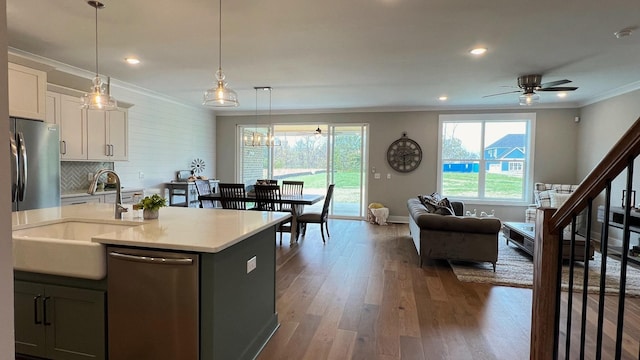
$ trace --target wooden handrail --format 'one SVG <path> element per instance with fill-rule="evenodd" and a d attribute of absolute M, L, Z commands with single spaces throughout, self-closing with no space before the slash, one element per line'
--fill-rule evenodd
<path fill-rule="evenodd" d="M 572 194 L 567 200 L 552 216 L 548 223 L 551 232 L 556 232 L 568 225 L 572 220 L 574 214 L 580 213 L 587 205 L 588 199 L 594 199 L 605 189 L 607 180 L 612 180 L 622 172 L 628 164 L 629 160 L 634 158 L 640 155 L 640 117 L 635 122 L 612 148 L 609 152 L 581 183 L 579 187 Z"/>

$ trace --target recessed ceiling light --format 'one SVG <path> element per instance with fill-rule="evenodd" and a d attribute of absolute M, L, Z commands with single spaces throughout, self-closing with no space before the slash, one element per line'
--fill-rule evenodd
<path fill-rule="evenodd" d="M 561 92 L 557 93 L 557 95 L 558 97 L 563 98 L 567 96 L 567 93 L 565 92 Z"/>
<path fill-rule="evenodd" d="M 441 96 L 438 98 L 440 101 L 444 101 L 448 100 L 448 97 L 446 96 Z"/>
<path fill-rule="evenodd" d="M 137 58 L 132 57 L 128 57 L 124 59 L 125 61 L 126 62 L 131 65 L 136 65 L 140 63 L 140 60 Z"/>
<path fill-rule="evenodd" d="M 478 47 L 470 50 L 469 52 L 474 55 L 481 55 L 487 52 L 487 48 L 482 47 Z"/>

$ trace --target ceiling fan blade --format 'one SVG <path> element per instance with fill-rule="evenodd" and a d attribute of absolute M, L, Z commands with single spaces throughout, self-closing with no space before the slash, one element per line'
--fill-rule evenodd
<path fill-rule="evenodd" d="M 544 83 L 540 85 L 540 89 L 548 88 L 550 87 L 554 87 L 558 85 L 566 84 L 571 82 L 573 81 L 566 79 L 562 79 L 564 80 L 560 80 Z"/>
<path fill-rule="evenodd" d="M 507 92 L 499 93 L 488 95 L 483 96 L 482 98 L 490 97 L 495 96 L 509 94 L 514 93 L 518 93 L 522 91 L 520 90 L 516 90 Z"/>
<path fill-rule="evenodd" d="M 549 87 L 545 88 L 538 89 L 535 91 L 573 91 L 578 89 L 578 87 Z"/>

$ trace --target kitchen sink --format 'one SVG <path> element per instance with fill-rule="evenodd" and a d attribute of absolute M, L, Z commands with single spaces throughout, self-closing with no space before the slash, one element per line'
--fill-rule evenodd
<path fill-rule="evenodd" d="M 125 230 L 132 227 L 142 225 L 138 223 L 91 222 L 75 220 L 69 220 L 16 230 L 12 232 L 14 269 L 24 271 L 100 280 L 106 276 L 106 247 L 102 244 L 90 242 L 92 237 Z"/>

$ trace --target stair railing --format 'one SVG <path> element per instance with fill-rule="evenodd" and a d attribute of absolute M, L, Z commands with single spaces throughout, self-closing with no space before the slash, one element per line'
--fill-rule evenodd
<path fill-rule="evenodd" d="M 640 154 L 640 117 L 619 140 L 559 209 L 547 208 L 538 209 L 536 216 L 534 250 L 534 269 L 530 358 L 537 360 L 558 359 L 560 350 L 564 359 L 586 357 L 599 359 L 603 357 L 603 340 L 605 312 L 605 283 L 609 242 L 609 231 L 611 207 L 611 182 L 626 170 L 625 194 L 632 194 L 634 161 Z M 605 202 L 597 220 L 603 222 L 600 243 L 601 260 L 595 341 L 590 340 L 588 348 L 586 338 L 592 334 L 587 332 L 587 313 L 593 314 L 593 310 L 588 307 L 588 293 L 590 246 L 584 246 L 584 276 L 580 285 L 582 289 L 578 297 L 581 307 L 578 311 L 572 302 L 577 292 L 574 278 L 576 239 L 576 218 L 585 210 L 587 222 L 584 237 L 585 245 L 595 244 L 591 237 L 593 208 L 593 202 L 604 191 Z M 605 358 L 621 359 L 623 355 L 626 276 L 630 243 L 629 221 L 633 205 L 631 196 L 625 196 L 624 201 L 624 218 L 622 226 L 621 270 L 619 280 L 619 292 L 616 300 L 618 305 L 614 323 L 616 323 L 615 354 L 605 354 Z M 572 229 L 568 240 L 569 261 L 567 290 L 562 291 L 563 251 L 567 248 L 563 230 L 568 226 Z M 574 315 L 579 315 L 579 330 L 573 328 Z M 579 339 L 579 346 L 575 347 L 575 339 Z"/>

